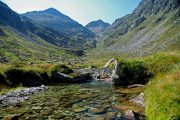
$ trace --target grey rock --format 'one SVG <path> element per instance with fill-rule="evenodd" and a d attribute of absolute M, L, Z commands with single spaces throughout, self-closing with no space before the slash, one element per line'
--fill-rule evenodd
<path fill-rule="evenodd" d="M 141 93 L 141 94 L 131 100 L 133 102 L 141 106 L 145 107 L 144 94 L 145 93 Z"/>
<path fill-rule="evenodd" d="M 11 92 L 9 92 L 3 95 L 0 95 L 0 106 L 5 106 L 14 105 L 18 103 L 28 99 L 30 96 L 31 95 L 38 92 L 47 90 L 48 88 L 49 87 L 43 85 L 38 87 L 34 87 L 19 89 L 15 90 Z"/>
<path fill-rule="evenodd" d="M 127 110 L 129 111 L 126 111 L 124 115 L 122 120 L 136 120 L 134 113 L 132 110 Z"/>

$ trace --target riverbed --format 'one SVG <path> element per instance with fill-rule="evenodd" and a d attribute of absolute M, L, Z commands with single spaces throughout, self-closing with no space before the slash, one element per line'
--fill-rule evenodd
<path fill-rule="evenodd" d="M 41 92 L 32 95 L 29 99 L 14 105 L 5 106 L 1 106 L 0 111 L 0 119 L 15 119 L 26 120 L 24 119 L 31 120 L 51 120 L 55 119 L 72 120 L 104 120 L 102 119 L 111 120 L 109 119 L 117 120 L 121 119 L 124 113 L 128 110 L 132 110 L 142 119 L 146 119 L 143 117 L 144 111 L 144 107 L 134 103 L 131 100 L 143 92 L 144 88 L 142 87 L 129 88 L 115 87 L 110 82 L 102 81 L 95 81 L 81 84 L 60 84 L 47 87 L 50 88 L 46 91 Z"/>

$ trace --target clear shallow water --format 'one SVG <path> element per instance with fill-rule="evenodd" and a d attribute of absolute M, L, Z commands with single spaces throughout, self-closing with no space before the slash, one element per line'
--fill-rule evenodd
<path fill-rule="evenodd" d="M 55 86 L 50 86 L 48 91 L 40 93 L 33 95 L 32 96 L 29 100 L 25 101 L 14 106 L 4 107 L 2 107 L 0 113 L 0 117 L 1 119 L 5 118 L 14 117 L 24 120 L 24 119 L 35 120 L 35 119 L 40 120 L 50 119 L 49 120 L 55 119 L 74 120 L 78 119 L 83 120 L 97 120 L 108 119 L 106 120 L 113 118 L 118 120 L 122 116 L 122 112 L 119 108 L 118 105 L 122 103 L 120 102 L 129 98 L 129 99 L 133 97 L 139 93 L 139 91 L 130 93 L 127 94 L 122 92 L 122 88 L 116 88 L 116 89 L 111 85 L 113 84 L 103 81 L 95 81 L 93 82 L 81 84 L 65 85 L 60 84 Z"/>

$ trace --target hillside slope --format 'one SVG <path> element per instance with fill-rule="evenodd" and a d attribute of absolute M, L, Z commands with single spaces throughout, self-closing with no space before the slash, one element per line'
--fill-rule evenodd
<path fill-rule="evenodd" d="M 11 28 L 12 27 L 0 26 L 1 31 L 3 31 L 3 34 L 0 35 L 0 63 L 14 62 L 15 63 L 30 63 L 49 62 L 56 62 L 61 61 L 65 58 L 71 58 L 74 56 L 71 54 L 66 54 L 67 49 L 64 49 L 51 44 L 50 44 L 39 37 L 31 33 L 28 37 L 23 34 L 15 29 Z"/>
<path fill-rule="evenodd" d="M 65 57 L 69 56 L 66 51 L 70 50 L 58 47 L 50 43 L 45 41 L 41 36 L 49 36 L 53 37 L 56 32 L 55 30 L 49 29 L 45 27 L 31 23 L 31 21 L 21 16 L 9 8 L 7 5 L 0 1 L 0 62 L 4 63 L 9 62 L 26 62 L 31 61 L 35 62 L 42 61 L 51 62 L 61 60 L 62 56 Z"/>
<path fill-rule="evenodd" d="M 111 26 L 109 29 L 104 32 L 100 42 L 99 43 L 99 50 L 98 48 L 99 53 L 103 53 L 103 51 L 109 51 L 110 54 L 126 55 L 131 56 L 142 56 L 154 53 L 160 51 L 171 50 L 175 50 L 173 49 L 179 50 L 180 48 L 180 32 L 179 34 L 180 28 L 180 4 L 179 0 L 143 0 L 139 5 L 132 13 L 121 18 L 116 20 Z"/>

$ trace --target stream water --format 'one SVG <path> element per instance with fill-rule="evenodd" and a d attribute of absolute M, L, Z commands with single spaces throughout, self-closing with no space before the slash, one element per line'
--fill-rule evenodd
<path fill-rule="evenodd" d="M 74 120 L 101 120 L 106 119 L 106 120 L 110 119 L 119 120 L 122 115 L 124 110 L 130 109 L 143 114 L 144 109 L 128 101 L 132 98 L 136 96 L 143 91 L 143 88 L 135 88 L 131 89 L 121 88 L 116 88 L 110 83 L 103 81 L 94 81 L 87 83 L 66 85 L 68 84 L 60 84 L 52 86 L 49 86 L 49 90 L 45 92 L 35 94 L 30 97 L 30 99 L 16 105 L 12 106 L 5 106 L 0 108 L 0 119 L 9 119 L 14 118 L 22 120 L 51 120 L 55 119 Z"/>

